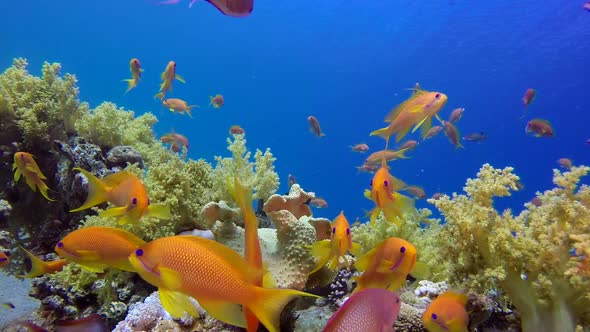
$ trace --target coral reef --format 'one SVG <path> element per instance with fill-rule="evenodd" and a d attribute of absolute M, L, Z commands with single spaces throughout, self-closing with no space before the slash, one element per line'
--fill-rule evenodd
<path fill-rule="evenodd" d="M 312 214 L 308 201 L 315 198 L 315 193 L 311 193 L 305 192 L 298 184 L 294 184 L 290 188 L 289 195 L 279 195 L 277 194 L 273 195 L 266 200 L 263 210 L 267 213 L 283 210 L 287 210 L 297 219 L 303 216 L 311 216 Z"/>
<path fill-rule="evenodd" d="M 254 155 L 254 162 L 250 162 L 251 152 L 247 150 L 246 143 L 245 134 L 237 134 L 233 136 L 233 142 L 230 137 L 227 139 L 228 145 L 228 149 L 232 154 L 232 158 L 224 158 L 220 156 L 215 156 L 216 165 L 211 174 L 212 186 L 215 190 L 212 201 L 231 201 L 232 197 L 227 188 L 226 181 L 231 178 L 236 174 L 240 182 L 247 188 L 253 188 L 253 200 L 262 199 L 266 201 L 271 195 L 275 193 L 279 185 L 279 178 L 277 173 L 275 172 L 273 163 L 276 160 L 268 148 L 264 153 L 257 149 Z"/>
<path fill-rule="evenodd" d="M 494 197 L 510 196 L 510 190 L 517 190 L 519 177 L 512 173 L 513 168 L 495 169 L 486 163 L 480 170 L 476 179 L 469 179 L 464 189 L 467 195 L 443 196 L 436 200 L 429 199 L 444 215 L 446 223 L 439 236 L 449 239 L 441 257 L 447 269 L 445 279 L 455 285 L 461 285 L 469 290 L 484 294 L 498 287 L 517 310 L 520 316 L 523 331 L 574 331 L 577 326 L 588 326 L 590 322 L 590 313 L 587 309 L 590 305 L 590 279 L 584 276 L 588 270 L 585 253 L 589 243 L 586 236 L 590 231 L 590 187 L 582 185 L 578 188 L 579 179 L 589 172 L 590 168 L 584 166 L 572 167 L 570 171 L 563 173 L 554 169 L 554 189 L 536 194 L 541 205 L 526 203 L 526 209 L 515 217 L 509 209 L 501 213 L 492 206 Z"/>

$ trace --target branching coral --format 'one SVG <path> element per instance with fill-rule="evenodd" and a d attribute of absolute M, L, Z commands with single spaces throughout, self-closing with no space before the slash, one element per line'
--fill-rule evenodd
<path fill-rule="evenodd" d="M 468 180 L 464 189 L 467 195 L 444 196 L 436 200 L 430 200 L 445 216 L 446 223 L 440 235 L 448 240 L 442 257 L 447 259 L 448 275 L 451 284 L 461 284 L 467 288 L 483 294 L 497 286 L 504 291 L 521 316 L 523 331 L 574 331 L 576 325 L 587 327 L 590 323 L 590 279 L 584 276 L 587 270 L 584 253 L 589 244 L 586 234 L 590 233 L 590 187 L 583 185 L 578 188 L 579 179 L 590 171 L 588 167 L 573 167 L 570 172 L 562 173 L 554 170 L 554 182 L 558 187 L 539 194 L 540 207 L 527 202 L 526 209 L 515 217 L 509 209 L 500 214 L 493 206 L 493 197 L 510 196 L 510 190 L 517 190 L 518 177 L 512 173 L 513 169 L 509 167 L 502 170 L 495 169 L 487 164 L 481 168 L 477 178 Z M 573 248 L 574 255 L 569 254 Z"/>
<path fill-rule="evenodd" d="M 227 188 L 226 182 L 228 178 L 232 178 L 236 174 L 241 183 L 247 188 L 253 188 L 253 199 L 261 199 L 265 200 L 275 193 L 279 185 L 279 179 L 273 164 L 276 159 L 268 148 L 264 153 L 257 149 L 254 155 L 254 163 L 250 162 L 251 154 L 246 147 L 246 140 L 244 134 L 233 135 L 234 140 L 227 139 L 228 145 L 228 149 L 232 154 L 232 158 L 214 157 L 217 163 L 211 175 L 213 186 L 217 191 L 214 195 L 214 200 L 217 201 L 221 200 L 232 201 L 232 198 Z"/>
<path fill-rule="evenodd" d="M 79 102 L 76 76 L 69 74 L 60 77 L 61 64 L 55 63 L 44 63 L 42 70 L 42 77 L 37 77 L 29 74 L 26 68 L 28 64 L 25 59 L 19 58 L 13 61 L 13 65 L 0 75 L 0 123 L 0 145 L 7 144 L 12 140 L 23 142 L 26 148 L 47 145 L 54 139 L 65 139 L 67 133 L 74 133 L 74 123 L 87 112 L 88 104 Z"/>

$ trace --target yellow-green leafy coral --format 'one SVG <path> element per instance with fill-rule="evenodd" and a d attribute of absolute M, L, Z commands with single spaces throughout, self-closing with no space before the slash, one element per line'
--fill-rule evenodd
<path fill-rule="evenodd" d="M 42 68 L 42 77 L 37 77 L 29 74 L 27 70 L 27 61 L 22 58 L 18 58 L 13 61 L 13 65 L 0 75 L 0 123 L 0 143 L 7 144 L 7 140 L 22 141 L 27 147 L 48 145 L 53 139 L 66 139 L 66 134 L 75 132 L 75 122 L 87 112 L 88 104 L 79 102 L 76 76 L 69 74 L 60 77 L 61 64 L 56 63 L 50 64 L 46 62 Z"/>
<path fill-rule="evenodd" d="M 509 209 L 501 213 L 493 208 L 493 197 L 510 196 L 510 190 L 517 190 L 518 177 L 512 173 L 511 166 L 499 171 L 487 164 L 481 168 L 477 178 L 468 180 L 464 189 L 467 195 L 444 196 L 437 200 L 429 199 L 444 215 L 446 223 L 440 235 L 449 241 L 441 256 L 448 259 L 448 278 L 451 283 L 482 293 L 497 287 L 504 292 L 520 314 L 523 331 L 574 331 L 577 325 L 587 328 L 590 323 L 590 282 L 587 277 L 581 277 L 587 268 L 584 263 L 585 256 L 571 255 L 569 251 L 573 249 L 583 254 L 589 243 L 584 235 L 590 233 L 590 188 L 584 184 L 578 188 L 579 179 L 590 171 L 588 167 L 574 167 L 567 173 L 554 172 L 554 182 L 557 188 L 538 194 L 540 207 L 527 202 L 525 210 L 515 217 Z"/>
<path fill-rule="evenodd" d="M 151 147 L 158 143 L 155 139 L 152 129 L 153 125 L 157 122 L 157 118 L 151 113 L 146 113 L 136 118 L 134 112 L 125 110 L 110 102 L 104 102 L 96 108 L 83 114 L 81 118 L 76 124 L 79 135 L 96 144 L 102 147 L 112 147 L 122 145 L 129 145 L 136 149 L 145 159 Z"/>
<path fill-rule="evenodd" d="M 254 162 L 250 162 L 251 152 L 247 150 L 245 135 L 242 134 L 238 135 L 233 135 L 233 141 L 229 138 L 227 139 L 228 145 L 228 149 L 232 154 L 232 158 L 214 157 L 217 163 L 211 174 L 211 178 L 216 192 L 212 198 L 217 201 L 221 200 L 232 201 L 232 197 L 227 188 L 226 181 L 233 178 L 236 173 L 241 183 L 247 188 L 253 188 L 253 199 L 268 199 L 271 195 L 275 193 L 279 185 L 279 178 L 274 169 L 274 161 L 276 160 L 268 148 L 264 153 L 257 149 L 254 155 Z"/>

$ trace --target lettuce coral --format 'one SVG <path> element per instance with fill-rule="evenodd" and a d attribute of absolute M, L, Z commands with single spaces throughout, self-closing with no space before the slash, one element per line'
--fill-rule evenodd
<path fill-rule="evenodd" d="M 588 276 L 589 267 L 586 263 L 590 229 L 590 188 L 586 184 L 578 187 L 579 179 L 590 171 L 589 167 L 572 167 L 570 171 L 563 174 L 554 169 L 553 181 L 556 188 L 537 194 L 541 206 L 525 203 L 526 209 L 515 217 L 509 209 L 501 213 L 492 206 L 494 197 L 510 196 L 512 190 L 517 190 L 518 176 L 512 173 L 513 168 L 495 169 L 486 163 L 480 170 L 476 179 L 469 179 L 464 189 L 466 195 L 443 196 L 437 200 L 429 199 L 444 215 L 446 223 L 440 234 L 447 240 L 442 257 L 448 267 L 447 276 L 450 283 L 484 294 L 497 288 L 505 293 L 520 315 L 523 331 L 573 331 L 578 327 L 588 328 L 590 321 L 590 280 Z"/>
<path fill-rule="evenodd" d="M 246 143 L 245 134 L 237 134 L 233 136 L 233 141 L 229 138 L 227 139 L 228 145 L 228 149 L 232 154 L 232 158 L 215 157 L 216 165 L 211 174 L 211 178 L 213 182 L 213 187 L 216 191 L 213 196 L 215 201 L 223 200 L 232 202 L 232 198 L 227 188 L 226 182 L 228 178 L 233 178 L 235 173 L 242 184 L 248 188 L 253 188 L 253 200 L 261 199 L 266 200 L 275 193 L 279 185 L 279 178 L 277 173 L 275 172 L 273 163 L 276 159 L 268 148 L 264 153 L 257 149 L 254 155 L 254 162 L 250 162 L 251 154 L 246 147 Z"/>
<path fill-rule="evenodd" d="M 0 124 L 0 145 L 5 145 L 13 141 L 22 142 L 27 149 L 37 146 L 46 146 L 55 139 L 65 139 L 67 134 L 75 133 L 75 123 L 88 111 L 88 105 L 79 101 L 78 97 L 79 91 L 76 85 L 76 77 L 70 74 L 60 75 L 61 65 L 57 63 L 44 63 L 42 69 L 42 77 L 32 76 L 27 70 L 27 61 L 21 57 L 13 60 L 13 65 L 0 75 Z"/>

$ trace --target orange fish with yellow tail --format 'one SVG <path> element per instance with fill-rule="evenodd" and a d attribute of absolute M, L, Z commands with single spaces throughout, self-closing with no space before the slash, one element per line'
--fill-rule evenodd
<path fill-rule="evenodd" d="M 352 242 L 349 222 L 348 221 L 342 212 L 333 220 L 331 227 L 331 239 L 324 240 L 315 242 L 311 247 L 311 254 L 316 257 L 317 261 L 316 265 L 312 271 L 308 273 L 311 274 L 319 270 L 328 263 L 328 268 L 334 270 L 338 267 L 340 258 L 344 258 L 347 266 L 350 267 L 350 264 L 346 258 L 346 253 L 350 251 L 353 255 L 358 255 L 360 251 L 360 245 L 356 243 Z"/>
<path fill-rule="evenodd" d="M 465 308 L 468 298 L 466 295 L 458 292 L 450 291 L 446 291 L 446 292 L 438 296 L 430 305 L 423 314 L 422 319 L 424 325 L 429 332 L 467 332 L 468 328 L 469 318 Z"/>
<path fill-rule="evenodd" d="M 136 87 L 141 78 L 141 74 L 144 70 L 142 69 L 139 60 L 136 58 L 134 58 L 130 60 L 130 70 L 132 77 L 131 79 L 127 79 L 123 80 L 123 81 L 128 83 L 128 87 L 125 93 L 129 92 L 131 90 Z"/>
<path fill-rule="evenodd" d="M 408 242 L 402 239 L 394 237 L 390 237 L 357 259 L 354 265 L 357 270 L 364 271 L 362 275 L 356 278 L 357 286 L 352 293 L 368 288 L 383 288 L 392 291 L 397 291 L 404 285 L 407 276 L 412 270 L 416 261 L 417 253 L 415 246 Z"/>
<path fill-rule="evenodd" d="M 118 228 L 108 227 L 88 227 L 76 230 L 65 236 L 55 247 L 55 252 L 61 257 L 69 261 L 76 263 L 86 270 L 97 273 L 102 273 L 105 269 L 110 267 L 126 271 L 135 272 L 134 268 L 129 262 L 128 257 L 138 248 L 146 242 L 131 233 Z"/>
<path fill-rule="evenodd" d="M 12 168 L 14 172 L 14 181 L 18 182 L 22 174 L 25 179 L 26 184 L 34 191 L 38 188 L 42 195 L 49 201 L 55 201 L 48 196 L 49 187 L 42 181 L 47 179 L 45 175 L 44 175 L 35 161 L 32 154 L 25 152 L 17 152 L 14 156 L 14 162 Z"/>
<path fill-rule="evenodd" d="M 6 252 L 2 251 L 0 251 L 0 268 L 3 268 L 9 265 L 10 261 L 10 254 Z"/>
<path fill-rule="evenodd" d="M 431 128 L 432 117 L 436 117 L 441 120 L 437 114 L 446 103 L 448 98 L 445 94 L 438 92 L 431 92 L 417 88 L 412 95 L 412 96 L 401 104 L 395 107 L 385 118 L 385 122 L 390 123 L 387 127 L 374 131 L 369 135 L 382 137 L 387 140 L 386 149 L 390 138 L 393 134 L 396 134 L 396 143 L 402 140 L 411 129 L 413 132 L 420 128 L 423 139 Z"/>
<path fill-rule="evenodd" d="M 365 190 L 364 196 L 373 201 L 376 205 L 374 209 L 370 212 L 370 218 L 372 225 L 382 210 L 385 217 L 388 221 L 396 223 L 398 226 L 401 224 L 400 219 L 403 215 L 415 213 L 414 200 L 397 192 L 406 186 L 404 182 L 392 176 L 389 172 L 385 161 L 383 161 L 380 169 L 375 174 L 371 182 L 371 190 Z"/>
<path fill-rule="evenodd" d="M 246 327 L 243 308 L 251 311 L 270 332 L 279 332 L 280 312 L 287 303 L 297 296 L 316 296 L 304 292 L 288 289 L 264 288 L 253 284 L 262 271 L 254 267 L 232 249 L 206 238 L 191 236 L 173 236 L 156 239 L 142 246 L 129 257 L 131 263 L 142 278 L 158 288 L 163 307 L 173 316 L 180 317 L 186 312 L 192 315 L 199 314 L 188 296 L 195 298 L 199 303 L 211 316 L 225 323 L 240 327 Z"/>
<path fill-rule="evenodd" d="M 88 179 L 88 196 L 84 204 L 76 209 L 70 210 L 70 212 L 76 212 L 84 210 L 107 201 L 117 206 L 101 212 L 99 215 L 103 217 L 120 217 L 117 223 L 122 224 L 132 222 L 136 222 L 143 216 L 153 217 L 161 219 L 171 219 L 172 216 L 168 207 L 156 204 L 151 204 L 144 186 L 138 177 L 127 171 L 123 171 L 109 175 L 100 180 L 91 173 L 85 170 L 78 168 L 72 169 L 79 171 Z"/>
<path fill-rule="evenodd" d="M 50 274 L 61 271 L 66 264 L 67 264 L 67 260 L 63 259 L 59 259 L 52 261 L 47 262 L 40 259 L 24 248 L 20 247 L 26 254 L 25 263 L 26 274 L 22 276 L 25 278 L 32 278 L 47 274 Z"/>
<path fill-rule="evenodd" d="M 165 96 L 168 91 L 172 91 L 172 84 L 175 79 L 183 83 L 186 83 L 184 79 L 180 75 L 176 74 L 176 63 L 170 60 L 166 67 L 164 72 L 162 72 L 161 76 L 162 82 L 160 86 L 160 92 L 155 95 L 155 98 L 159 98 L 159 99 L 163 100 Z"/>

